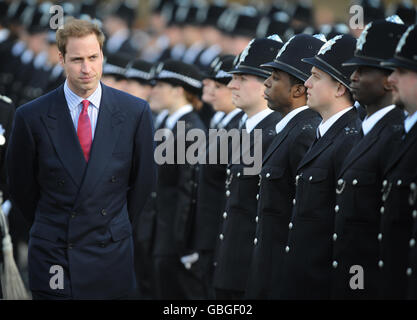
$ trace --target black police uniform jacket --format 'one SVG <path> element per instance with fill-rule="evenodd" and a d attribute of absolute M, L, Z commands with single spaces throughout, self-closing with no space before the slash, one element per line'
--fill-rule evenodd
<path fill-rule="evenodd" d="M 380 219 L 382 175 L 387 165 L 387 154 L 395 150 L 402 135 L 404 115 L 401 109 L 395 108 L 378 121 L 368 134 L 359 141 L 351 151 L 345 160 L 341 171 L 338 176 L 336 191 L 335 221 L 334 232 L 332 236 L 333 244 L 333 258 L 334 262 L 332 280 L 332 297 L 338 299 L 346 299 L 377 298 L 377 288 L 380 283 L 378 265 L 378 232 Z M 364 272 L 364 289 L 351 289 L 350 280 L 356 272 L 350 273 L 350 268 L 355 265 L 361 266 Z"/>
<path fill-rule="evenodd" d="M 277 135 L 269 147 L 263 159 L 262 169 L 259 180 L 260 184 L 259 193 L 260 197 L 258 203 L 256 233 L 253 245 L 252 261 L 246 291 L 246 298 L 253 299 L 264 299 L 271 298 L 271 289 L 279 286 L 279 277 L 281 270 L 283 256 L 288 234 L 288 226 L 291 215 L 292 203 L 295 193 L 294 179 L 298 165 L 306 152 L 315 139 L 316 129 L 321 120 L 320 115 L 311 109 L 306 109 L 295 115 Z"/>
<path fill-rule="evenodd" d="M 392 156 L 386 170 L 382 184 L 382 198 L 383 204 L 381 208 L 381 222 L 379 232 L 381 236 L 378 261 L 381 266 L 381 298 L 394 299 L 405 299 L 407 296 L 414 299 L 417 299 L 417 282 L 416 278 L 417 262 L 417 254 L 415 248 L 417 212 L 415 202 L 416 193 L 415 186 L 417 170 L 416 162 L 417 156 L 417 127 L 415 124 L 408 133 L 404 135 L 399 148 Z"/>
<path fill-rule="evenodd" d="M 188 252 L 188 245 L 190 241 L 191 229 L 195 212 L 197 193 L 198 172 L 199 168 L 198 164 L 193 165 L 188 163 L 182 164 L 177 163 L 178 156 L 177 151 L 177 147 L 178 139 L 186 139 L 177 135 L 178 121 L 185 121 L 185 134 L 192 129 L 199 129 L 205 132 L 206 129 L 198 116 L 195 112 L 190 112 L 180 117 L 172 131 L 174 135 L 174 156 L 175 164 L 165 164 L 159 165 L 158 172 L 158 179 L 155 199 L 154 197 L 156 212 L 156 225 L 153 252 L 153 256 L 174 256 L 178 255 L 178 259 Z M 185 142 L 186 148 L 193 143 Z"/>
<path fill-rule="evenodd" d="M 226 190 L 226 200 L 225 211 L 223 214 L 223 222 L 220 227 L 220 231 L 215 260 L 214 282 L 214 287 L 218 289 L 238 291 L 244 292 L 249 270 L 253 247 L 253 240 L 256 229 L 255 216 L 256 218 L 258 192 L 259 188 L 258 183 L 259 179 L 258 174 L 254 175 L 244 175 L 243 170 L 244 166 L 242 160 L 239 164 L 229 164 L 227 169 Z M 280 113 L 273 112 L 256 125 L 255 129 L 262 129 L 262 156 L 264 155 L 268 147 L 276 135 L 275 130 L 276 123 L 281 119 Z M 251 150 L 253 150 L 253 139 L 251 139 Z"/>
<path fill-rule="evenodd" d="M 220 153 L 218 149 L 217 160 L 219 161 L 215 164 L 206 164 L 201 166 L 199 174 L 198 198 L 196 212 L 192 245 L 193 249 L 201 251 L 207 250 L 214 251 L 216 246 L 216 241 L 218 234 L 221 220 L 225 205 L 225 185 L 227 164 L 220 164 Z M 226 131 L 238 128 L 239 122 L 244 112 L 242 111 L 235 115 L 225 127 Z M 207 152 L 207 158 L 210 156 Z"/>
<path fill-rule="evenodd" d="M 358 138 L 361 122 L 358 117 L 357 111 L 353 108 L 341 116 L 329 129 L 323 137 L 313 144 L 298 166 L 296 180 L 296 195 L 293 201 L 294 206 L 290 223 L 292 227 L 289 231 L 287 244 L 284 250 L 285 254 L 283 267 L 282 284 L 280 288 L 280 297 L 284 299 L 327 299 L 330 295 L 330 286 L 332 247 L 331 235 L 333 230 L 334 216 L 336 178 L 342 166 L 344 160 Z"/>

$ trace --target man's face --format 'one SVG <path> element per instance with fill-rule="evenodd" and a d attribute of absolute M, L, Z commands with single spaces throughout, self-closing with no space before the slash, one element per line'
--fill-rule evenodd
<path fill-rule="evenodd" d="M 232 95 L 232 101 L 235 106 L 240 108 L 244 111 L 247 112 L 263 103 L 264 103 L 263 94 L 263 83 L 260 78 L 253 75 L 243 74 L 233 74 L 233 78 L 229 83 L 227 87 L 231 89 Z"/>
<path fill-rule="evenodd" d="M 226 110 L 232 106 L 232 94 L 231 90 L 227 87 L 227 85 L 217 82 L 216 81 L 214 85 L 213 96 L 213 100 L 212 104 L 214 109 L 217 111 L 221 111 L 226 112 L 229 110 Z"/>
<path fill-rule="evenodd" d="M 396 68 L 394 72 L 390 75 L 388 79 L 393 86 L 394 96 L 394 104 L 403 104 L 407 112 L 413 114 L 417 109 L 417 72 L 401 68 Z"/>
<path fill-rule="evenodd" d="M 279 111 L 283 108 L 291 108 L 290 96 L 291 98 L 291 85 L 289 75 L 285 72 L 278 70 L 274 70 L 271 75 L 271 76 L 266 79 L 264 83 L 265 87 L 264 92 L 264 97 L 268 104 L 268 107 L 273 110 Z"/>
<path fill-rule="evenodd" d="M 202 100 L 205 102 L 209 104 L 212 104 L 213 102 L 213 95 L 214 85 L 214 81 L 211 79 L 206 78 L 203 81 Z"/>
<path fill-rule="evenodd" d="M 307 89 L 307 105 L 312 109 L 318 112 L 325 109 L 333 103 L 335 95 L 337 91 L 337 82 L 332 79 L 330 75 L 315 67 L 313 67 L 311 71 L 312 73 L 310 77 L 306 80 L 305 85 Z"/>
<path fill-rule="evenodd" d="M 65 70 L 67 76 L 69 88 L 78 95 L 85 98 L 92 94 L 97 87 L 102 74 L 103 56 L 99 43 L 95 34 L 91 34 L 85 37 L 77 38 L 73 37 L 69 38 L 66 47 L 66 51 L 65 58 L 60 52 L 60 62 Z"/>
<path fill-rule="evenodd" d="M 359 66 L 353 73 L 350 78 L 351 82 L 350 85 L 352 94 L 354 99 L 364 105 L 368 105 L 376 103 L 386 92 L 384 88 L 387 75 L 380 69 L 367 66 Z"/>

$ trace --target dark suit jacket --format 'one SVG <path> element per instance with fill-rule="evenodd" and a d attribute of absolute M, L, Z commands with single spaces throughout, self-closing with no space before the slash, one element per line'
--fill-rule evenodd
<path fill-rule="evenodd" d="M 416 239 L 415 226 L 413 230 L 413 225 L 417 219 L 417 212 L 413 214 L 416 209 L 415 200 L 416 192 L 409 189 L 412 182 L 416 182 L 417 171 L 416 170 L 417 148 L 417 127 L 415 124 L 410 132 L 404 136 L 397 151 L 393 152 L 388 165 L 385 171 L 383 184 L 381 185 L 382 191 L 382 199 L 384 211 L 381 217 L 381 221 L 379 233 L 382 233 L 382 239 L 379 243 L 379 260 L 383 261 L 383 266 L 381 269 L 381 298 L 396 299 L 405 299 L 407 296 L 407 287 L 410 298 L 417 299 L 417 293 L 416 270 L 417 265 L 415 245 L 410 245 L 411 239 Z M 413 272 L 408 277 L 406 271 L 410 266 Z"/>
<path fill-rule="evenodd" d="M 0 99 L 0 124 L 2 128 L 5 132 L 3 134 L 6 140 L 5 144 L 0 147 L 0 189 L 3 193 L 3 200 L 8 198 L 7 190 L 6 186 L 7 186 L 6 182 L 5 157 L 7 148 L 13 120 L 15 112 L 15 108 L 12 103 L 7 100 L 7 97 L 1 96 Z"/>
<path fill-rule="evenodd" d="M 174 134 L 174 154 L 175 164 L 163 164 L 158 166 L 158 180 L 156 192 L 154 199 L 156 211 L 156 227 L 154 239 L 153 256 L 176 256 L 179 258 L 188 252 L 189 248 L 191 233 L 195 212 L 198 182 L 198 174 L 199 168 L 198 164 L 193 165 L 186 162 L 182 164 L 177 163 L 177 144 L 179 139 L 184 139 L 184 137 L 177 136 L 178 121 L 172 131 Z M 192 129 L 198 129 L 205 131 L 206 129 L 198 116 L 195 112 L 191 112 L 182 116 L 179 120 L 185 122 L 185 134 Z M 185 147 L 191 146 L 191 142 L 186 142 Z"/>
<path fill-rule="evenodd" d="M 240 291 L 243 292 L 245 289 L 252 255 L 253 245 L 253 240 L 256 228 L 256 224 L 255 220 L 258 200 L 259 180 L 258 175 L 246 175 L 242 172 L 245 166 L 241 158 L 240 164 L 228 164 L 226 187 L 226 198 L 225 213 L 220 228 L 215 260 L 214 285 L 216 289 Z M 275 125 L 281 118 L 281 114 L 273 112 L 261 121 L 254 129 L 262 129 L 262 156 L 264 155 L 268 147 L 276 135 L 275 130 Z M 251 150 L 254 146 L 253 139 L 251 139 Z"/>
<path fill-rule="evenodd" d="M 407 299 L 417 300 L 417 277 L 416 273 L 417 267 L 417 247 L 415 243 L 417 236 L 417 178 L 417 172 L 415 172 L 413 178 L 413 182 L 410 184 L 409 203 L 412 209 L 411 212 L 411 216 L 413 220 L 413 225 L 411 237 L 406 246 L 410 248 L 409 251 L 408 263 L 406 271 L 407 279 Z M 414 129 L 414 137 L 416 137 L 416 126 Z M 414 143 L 414 153 L 416 148 Z M 413 140 L 416 141 L 416 139 Z M 414 157 L 415 160 L 415 154 Z"/>
<path fill-rule="evenodd" d="M 403 128 L 404 114 L 402 110 L 395 108 L 378 121 L 371 131 L 358 142 L 348 155 L 337 178 L 336 204 L 339 210 L 335 215 L 335 224 L 333 237 L 333 260 L 338 262 L 337 268 L 333 268 L 332 285 L 332 296 L 337 299 L 360 298 L 377 299 L 377 289 L 380 283 L 378 264 L 378 231 L 380 218 L 382 176 L 387 164 L 387 158 L 384 154 L 391 154 L 395 151 L 402 134 Z M 353 275 L 349 272 L 352 265 L 360 265 L 364 271 L 364 290 L 352 290 L 349 285 L 350 279 Z"/>
<path fill-rule="evenodd" d="M 289 231 L 287 243 L 285 247 L 285 253 L 283 268 L 281 292 L 280 296 L 284 299 L 327 299 L 330 295 L 330 285 L 332 245 L 331 238 L 334 220 L 335 192 L 336 178 L 341 168 L 343 161 L 358 137 L 361 123 L 355 109 L 351 109 L 338 119 L 330 128 L 323 137 L 318 140 L 305 155 L 298 166 L 296 180 L 296 193 L 291 220 L 292 227 Z"/>
<path fill-rule="evenodd" d="M 256 233 L 253 246 L 252 262 L 246 292 L 246 298 L 253 299 L 261 299 L 274 298 L 270 291 L 276 291 L 280 284 L 281 269 L 288 232 L 288 228 L 292 207 L 292 202 L 295 192 L 295 186 L 294 182 L 297 166 L 315 138 L 317 127 L 321 120 L 320 115 L 311 109 L 307 109 L 297 114 L 273 140 L 264 157 L 260 180 L 260 197 L 258 203 Z"/>
<path fill-rule="evenodd" d="M 156 179 L 153 155 L 153 132 L 150 109 L 145 101 L 109 87 L 102 84 L 102 95 L 96 130 L 88 164 L 85 161 L 65 98 L 63 86 L 19 108 L 16 113 L 7 158 L 10 192 L 15 205 L 32 224 L 29 245 L 29 280 L 31 290 L 78 299 L 88 298 L 95 299 L 117 298 L 127 295 L 134 287 L 133 250 L 131 220 L 140 213 Z M 54 289 L 50 288 L 50 269 L 54 264 L 63 268 L 64 289 Z"/>

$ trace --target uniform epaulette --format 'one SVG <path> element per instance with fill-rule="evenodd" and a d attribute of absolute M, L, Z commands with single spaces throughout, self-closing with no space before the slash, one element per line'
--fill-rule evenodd
<path fill-rule="evenodd" d="M 9 104 L 13 103 L 12 102 L 12 99 L 6 96 L 0 95 L 0 100 L 1 100 Z"/>

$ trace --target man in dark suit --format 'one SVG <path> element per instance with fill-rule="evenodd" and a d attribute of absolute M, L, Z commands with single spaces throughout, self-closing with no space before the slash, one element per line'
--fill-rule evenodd
<path fill-rule="evenodd" d="M 150 108 L 145 101 L 106 86 L 100 83 L 103 59 L 102 47 L 105 36 L 95 24 L 82 20 L 71 19 L 57 33 L 57 41 L 60 52 L 60 60 L 67 74 L 66 83 L 51 92 L 19 108 L 15 116 L 7 157 L 10 192 L 14 204 L 23 214 L 31 225 L 28 256 L 30 288 L 35 299 L 115 299 L 128 297 L 135 286 L 132 231 L 131 223 L 140 213 L 156 178 L 153 156 L 153 132 Z"/>
<path fill-rule="evenodd" d="M 249 164 L 244 162 L 243 149 L 247 148 L 253 155 L 257 147 L 260 157 L 264 154 L 275 135 L 275 125 L 281 118 L 280 114 L 269 109 L 266 102 L 262 97 L 263 87 L 263 81 L 270 75 L 269 71 L 262 69 L 260 65 L 272 60 L 282 46 L 282 41 L 265 38 L 251 41 L 241 55 L 236 67 L 229 72 L 233 74 L 233 78 L 228 85 L 232 92 L 232 98 L 233 104 L 243 110 L 247 114 L 247 119 L 242 130 L 242 134 L 249 134 L 250 143 L 242 143 L 242 152 L 236 163 L 233 159 L 237 156 L 233 147 L 226 173 L 225 190 L 226 202 L 218 238 L 213 281 L 217 299 L 243 299 L 252 254 L 253 242 L 256 226 L 255 218 L 258 196 L 258 174 L 261 168 L 254 174 L 247 174 L 246 170 Z M 257 139 L 253 129 L 261 129 L 261 138 Z"/>
<path fill-rule="evenodd" d="M 416 202 L 417 188 L 416 184 L 417 134 L 417 90 L 417 25 L 412 25 L 405 32 L 399 41 L 393 58 L 380 64 L 384 67 L 396 69 L 388 78 L 394 87 L 394 102 L 403 104 L 408 115 L 404 122 L 404 133 L 398 150 L 393 154 L 385 171 L 382 186 L 382 197 L 383 205 L 380 209 L 381 215 L 381 221 L 380 236 L 381 234 L 379 265 L 382 272 L 382 297 L 396 299 L 417 299 L 417 256 L 416 247 L 417 213 Z"/>
<path fill-rule="evenodd" d="M 307 90 L 307 105 L 312 109 L 319 112 L 323 119 L 317 130 L 317 138 L 298 166 L 295 182 L 296 189 L 287 243 L 284 250 L 286 254 L 284 258 L 281 291 L 280 297 L 284 299 L 326 299 L 330 297 L 331 255 L 331 233 L 333 229 L 335 197 L 335 180 L 345 156 L 353 146 L 358 136 L 360 128 L 360 122 L 349 91 L 349 78 L 353 68 L 343 68 L 341 64 L 353 56 L 356 41 L 351 35 L 338 35 L 325 43 L 313 58 L 306 58 L 302 60 L 312 65 L 311 75 L 305 83 Z"/>
<path fill-rule="evenodd" d="M 402 135 L 404 112 L 392 104 L 392 86 L 387 79 L 392 70 L 382 69 L 379 64 L 381 60 L 389 58 L 393 55 L 397 42 L 406 28 L 405 25 L 382 20 L 378 20 L 367 26 L 357 41 L 356 51 L 353 58 L 342 64 L 346 66 L 352 66 L 356 69 L 350 77 L 352 93 L 355 100 L 365 106 L 367 115 L 362 124 L 363 137 L 355 146 L 346 158 L 337 179 L 336 196 L 336 206 L 338 210 L 335 216 L 335 224 L 333 236 L 333 259 L 339 265 L 333 269 L 332 288 L 332 297 L 338 299 L 354 298 L 359 299 L 376 299 L 378 295 L 378 289 L 384 279 L 379 278 L 378 261 L 378 241 L 382 240 L 378 233 L 380 219 L 381 197 L 380 188 L 388 157 L 383 155 L 394 153 Z M 353 275 L 350 270 L 353 265 L 359 265 L 364 270 L 363 288 L 355 289 L 350 284 Z"/>
<path fill-rule="evenodd" d="M 279 288 L 282 262 L 288 232 L 288 228 L 295 191 L 294 179 L 298 164 L 314 140 L 317 127 L 321 120 L 319 114 L 306 106 L 307 97 L 304 82 L 309 77 L 311 66 L 301 61 L 302 58 L 310 57 L 316 54 L 324 42 L 309 35 L 301 34 L 292 38 L 284 46 L 273 61 L 261 66 L 272 69 L 272 74 L 264 83 L 265 87 L 264 96 L 268 103 L 268 107 L 281 113 L 284 117 L 276 126 L 277 135 L 267 150 L 263 160 L 262 169 L 259 180 L 260 185 L 259 190 L 260 197 L 258 203 L 256 233 L 253 244 L 252 262 L 245 296 L 250 299 L 266 299 L 275 297 L 273 293 Z"/>

